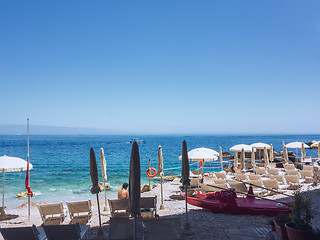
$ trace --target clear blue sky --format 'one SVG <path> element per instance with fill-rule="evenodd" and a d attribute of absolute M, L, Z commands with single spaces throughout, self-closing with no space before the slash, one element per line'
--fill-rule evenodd
<path fill-rule="evenodd" d="M 1 85 L 0 124 L 25 124 L 27 116 L 32 124 L 56 126 L 101 128 L 142 133 L 206 133 L 210 134 L 233 133 L 320 133 L 320 109 L 319 105 L 320 71 L 320 0 L 300 1 L 245 1 L 190 1 L 186 0 L 136 1 L 91 1 L 0 1 L 0 81 Z"/>

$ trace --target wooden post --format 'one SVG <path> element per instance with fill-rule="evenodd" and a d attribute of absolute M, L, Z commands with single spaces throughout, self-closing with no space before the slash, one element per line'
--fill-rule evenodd
<path fill-rule="evenodd" d="M 151 172 L 151 160 L 149 157 L 149 175 Z M 151 190 L 151 179 L 149 176 L 149 190 Z"/>

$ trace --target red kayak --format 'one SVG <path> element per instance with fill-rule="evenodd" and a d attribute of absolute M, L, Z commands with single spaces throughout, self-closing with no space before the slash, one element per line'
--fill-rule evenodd
<path fill-rule="evenodd" d="M 263 199 L 259 199 L 252 196 L 248 196 L 244 198 L 237 197 L 236 193 L 231 190 L 222 190 L 224 191 L 207 194 L 202 194 L 198 193 L 199 198 L 189 197 L 187 198 L 187 202 L 192 205 L 216 212 L 221 212 L 235 214 L 260 215 L 270 216 L 274 216 L 278 215 L 282 213 L 287 214 L 291 214 L 291 208 L 284 204 L 290 203 L 283 201 L 283 204 Z M 249 192 L 250 195 L 250 189 Z"/>

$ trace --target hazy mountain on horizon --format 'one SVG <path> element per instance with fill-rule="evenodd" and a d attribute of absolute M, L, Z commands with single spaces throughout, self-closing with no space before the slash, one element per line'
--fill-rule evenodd
<path fill-rule="evenodd" d="M 74 128 L 70 127 L 50 126 L 34 125 L 30 125 L 29 132 L 30 130 L 30 134 L 35 135 L 74 135 L 78 134 L 89 135 L 108 134 L 112 135 L 117 134 L 124 134 L 126 133 L 120 131 L 95 128 Z M 0 135 L 26 135 L 27 133 L 27 125 L 11 124 L 0 124 Z"/>

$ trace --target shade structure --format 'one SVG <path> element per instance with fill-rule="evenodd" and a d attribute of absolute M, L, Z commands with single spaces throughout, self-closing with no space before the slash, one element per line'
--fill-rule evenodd
<path fill-rule="evenodd" d="M 202 161 L 204 162 L 209 161 L 213 161 L 218 160 L 219 153 L 216 151 L 212 149 L 201 147 L 203 148 L 197 148 L 192 150 L 188 152 L 188 157 L 190 161 Z M 182 156 L 180 156 L 179 159 L 182 160 Z"/>
<path fill-rule="evenodd" d="M 92 194 L 96 194 L 97 200 L 98 209 L 99 223 L 100 227 L 99 230 L 98 235 L 103 235 L 103 231 L 101 229 L 101 223 L 100 208 L 99 199 L 98 195 L 100 191 L 100 188 L 98 184 L 99 183 L 98 176 L 98 171 L 96 159 L 94 150 L 91 147 L 90 149 L 90 174 L 92 183 L 91 192 Z"/>
<path fill-rule="evenodd" d="M 106 191 L 106 187 L 105 183 L 107 180 L 106 164 L 105 153 L 104 155 L 104 150 L 102 147 L 100 150 L 100 159 L 101 167 L 101 171 L 104 187 L 105 204 L 104 208 L 105 212 L 107 207 Z"/>
<path fill-rule="evenodd" d="M 187 199 L 188 197 L 187 192 L 189 184 L 190 186 L 189 171 L 189 163 L 187 147 L 186 141 L 183 141 L 182 146 L 182 157 L 181 176 L 181 181 L 185 188 L 185 198 L 186 216 L 186 222 L 184 226 L 184 230 L 183 233 L 186 234 L 192 234 L 191 226 L 190 225 L 188 219 Z"/>
<path fill-rule="evenodd" d="M 141 186 L 141 181 L 140 176 L 141 178 L 140 160 L 138 143 L 134 142 L 132 145 L 131 156 L 130 161 L 129 182 L 129 203 L 128 210 L 134 218 L 141 215 L 140 200 L 141 196 L 140 191 Z"/>
<path fill-rule="evenodd" d="M 283 141 L 283 153 L 284 159 L 286 163 L 289 163 L 289 160 L 286 146 L 285 145 Z"/>
<path fill-rule="evenodd" d="M 306 154 L 304 144 L 302 144 L 301 149 L 301 160 L 304 161 L 306 156 Z"/>
<path fill-rule="evenodd" d="M 162 148 L 160 145 L 158 148 L 158 159 L 157 172 L 157 176 L 163 176 L 163 159 Z"/>
<path fill-rule="evenodd" d="M 238 152 L 235 152 L 234 159 L 234 168 L 237 169 L 238 167 Z"/>
<path fill-rule="evenodd" d="M 15 172 L 26 171 L 27 169 L 27 161 L 17 157 L 12 157 L 4 155 L 5 156 L 0 157 L 0 172 L 3 172 L 3 190 L 2 207 L 4 207 L 4 196 L 5 190 L 4 192 L 5 186 L 5 173 L 8 172 Z M 29 165 L 29 170 L 33 169 L 33 166 L 30 162 Z"/>
<path fill-rule="evenodd" d="M 255 166 L 255 155 L 253 150 L 252 149 L 251 158 L 251 162 L 253 169 Z"/>
<path fill-rule="evenodd" d="M 257 149 L 261 149 L 268 148 L 268 150 L 271 146 L 269 144 L 258 142 L 259 143 L 254 143 L 250 145 L 252 147 Z"/>
<path fill-rule="evenodd" d="M 223 169 L 222 162 L 223 162 L 223 158 L 222 149 L 220 145 L 219 150 L 219 156 L 221 167 L 221 169 Z"/>
<path fill-rule="evenodd" d="M 162 148 L 160 145 L 158 148 L 158 157 L 157 176 L 160 176 L 161 195 L 161 200 L 160 209 L 164 209 L 163 196 L 163 178 L 162 180 L 163 174 L 163 159 Z"/>
<path fill-rule="evenodd" d="M 241 150 L 240 159 L 240 169 L 243 170 L 244 168 L 245 157 L 245 153 L 244 149 Z"/>
<path fill-rule="evenodd" d="M 272 143 L 270 146 L 270 161 L 273 162 L 274 160 L 274 151 Z"/>
<path fill-rule="evenodd" d="M 251 146 L 244 144 L 239 144 L 237 145 L 236 145 L 230 148 L 229 150 L 232 151 L 238 152 L 242 151 L 243 148 L 245 152 L 252 152 L 253 148 Z"/>
<path fill-rule="evenodd" d="M 298 149 L 302 147 L 302 145 L 306 148 L 310 148 L 308 145 L 302 142 L 296 142 L 298 141 L 294 142 L 293 142 L 286 144 L 286 148 L 291 148 Z"/>
<path fill-rule="evenodd" d="M 133 235 L 134 239 L 136 239 L 137 221 L 137 217 L 141 216 L 141 192 L 140 194 L 141 188 L 141 175 L 140 160 L 138 143 L 134 142 L 132 145 L 131 155 L 130 160 L 129 181 L 129 199 L 128 212 L 130 212 L 132 217 L 134 217 L 134 222 Z"/>
<path fill-rule="evenodd" d="M 311 148 L 318 148 L 320 141 L 316 141 L 318 142 L 314 142 L 311 146 Z"/>
<path fill-rule="evenodd" d="M 265 166 L 266 168 L 268 164 L 269 166 L 269 160 L 267 148 L 264 148 L 264 158 Z"/>
<path fill-rule="evenodd" d="M 190 183 L 189 174 L 189 161 L 188 157 L 187 146 L 186 141 L 183 141 L 182 152 L 182 158 L 181 175 L 181 181 L 183 185 L 189 185 Z"/>

